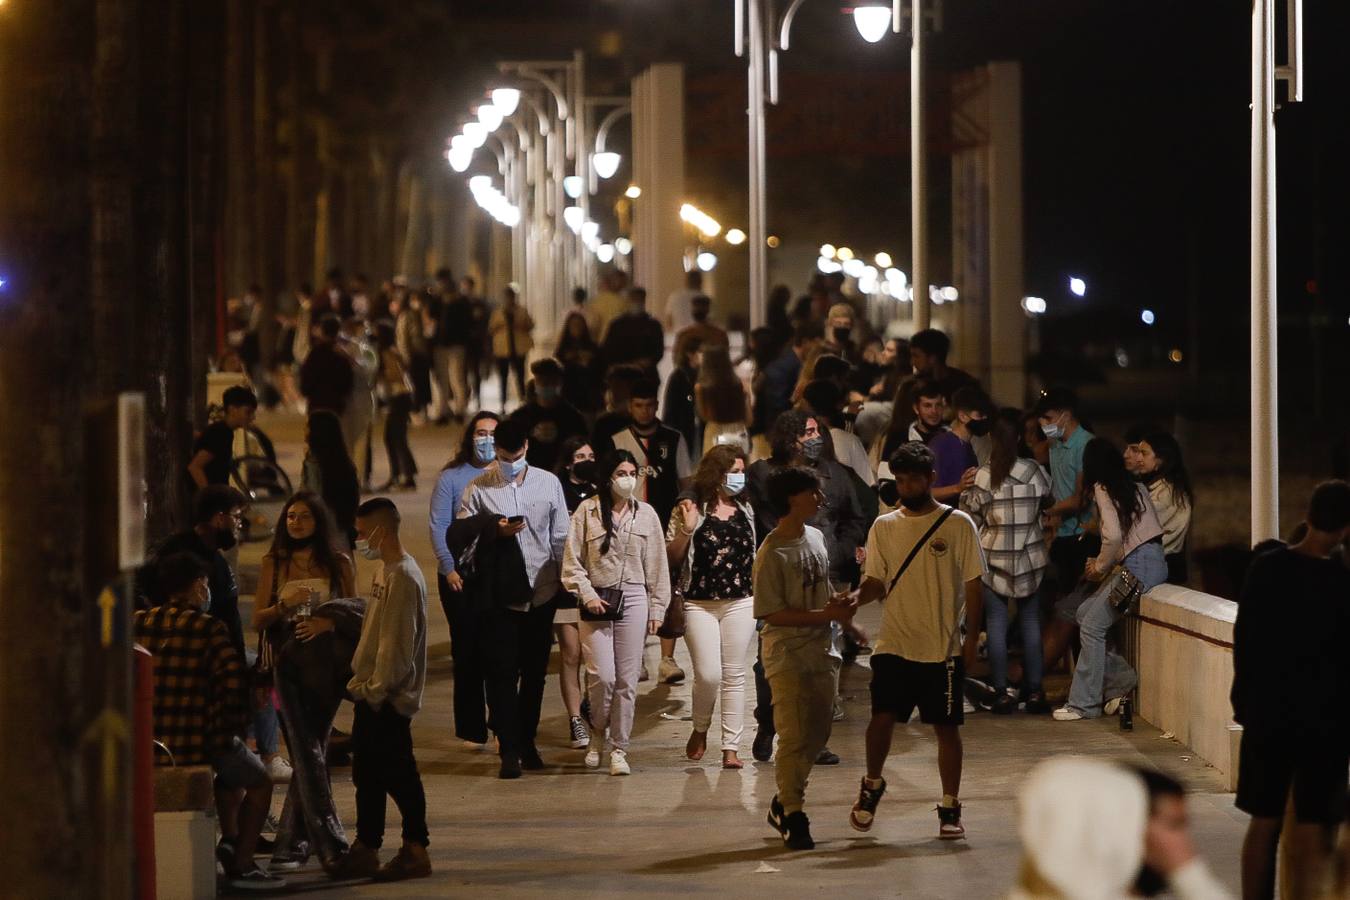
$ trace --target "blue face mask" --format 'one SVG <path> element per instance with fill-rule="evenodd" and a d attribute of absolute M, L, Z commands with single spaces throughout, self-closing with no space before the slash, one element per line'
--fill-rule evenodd
<path fill-rule="evenodd" d="M 815 462 L 820 458 L 824 444 L 823 438 L 819 436 L 815 436 L 802 442 L 801 445 L 802 452 L 805 459 L 811 462 Z"/>
<path fill-rule="evenodd" d="M 723 489 L 728 496 L 736 496 L 742 492 L 746 483 L 746 474 L 743 472 L 729 472 L 724 477 Z"/>
<path fill-rule="evenodd" d="M 480 463 L 485 464 L 492 462 L 495 457 L 495 439 L 490 435 L 474 438 L 474 450 L 476 458 Z"/>
<path fill-rule="evenodd" d="M 498 460 L 499 469 L 504 477 L 508 480 L 514 481 L 526 467 L 527 463 L 527 459 L 523 456 L 515 461 L 506 461 Z"/>

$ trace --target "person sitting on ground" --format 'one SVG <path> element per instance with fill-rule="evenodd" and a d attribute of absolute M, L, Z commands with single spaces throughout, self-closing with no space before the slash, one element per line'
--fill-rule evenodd
<path fill-rule="evenodd" d="M 233 450 L 235 430 L 248 427 L 253 423 L 258 405 L 257 396 L 249 388 L 237 385 L 227 389 L 222 396 L 223 415 L 221 420 L 208 425 L 196 439 L 187 471 L 197 489 L 211 485 L 228 485 L 233 471 Z"/>
<path fill-rule="evenodd" d="M 1242 728 L 1236 807 L 1251 816 L 1242 852 L 1243 897 L 1273 898 L 1279 844 L 1285 839 L 1292 897 L 1311 896 L 1326 874 L 1337 826 L 1344 819 L 1350 746 L 1350 722 L 1342 711 L 1345 688 L 1350 684 L 1350 656 L 1344 651 L 1350 632 L 1350 571 L 1330 556 L 1350 538 L 1350 483 L 1336 480 L 1320 483 L 1312 493 L 1305 518 L 1306 533 L 1291 546 L 1278 547 L 1256 558 L 1247 575 L 1233 631 L 1233 679 L 1231 698 L 1235 720 Z M 1283 831 L 1292 787 L 1293 826 Z"/>
<path fill-rule="evenodd" d="M 1171 434 L 1158 428 L 1146 432 L 1127 444 L 1124 456 L 1127 470 L 1147 486 L 1164 533 L 1163 542 L 1168 571 L 1167 583 L 1185 585 L 1188 579 L 1186 544 L 1193 511 L 1193 493 L 1189 474 L 1184 463 L 1180 446 Z"/>
<path fill-rule="evenodd" d="M 767 494 L 777 523 L 756 552 L 753 576 L 754 617 L 764 624 L 761 632 L 763 669 L 773 696 L 773 720 L 780 737 L 775 772 L 777 791 L 770 803 L 768 823 L 779 833 L 788 849 L 809 850 L 815 846 L 803 807 L 808 776 L 827 746 L 831 731 L 840 660 L 834 641 L 834 624 L 851 622 L 857 606 L 847 593 L 833 594 L 828 574 L 830 562 L 822 533 L 806 523 L 816 517 L 823 498 L 816 473 L 806 467 L 788 466 L 775 471 L 768 479 Z"/>
<path fill-rule="evenodd" d="M 546 356 L 531 363 L 532 389 L 527 392 L 529 398 L 509 416 L 524 427 L 529 437 L 529 464 L 550 471 L 556 466 L 561 445 L 569 438 L 586 434 L 586 423 L 581 413 L 562 397 L 564 375 L 563 366 L 555 359 Z"/>
<path fill-rule="evenodd" d="M 223 837 L 215 854 L 232 887 L 255 890 L 280 890 L 287 882 L 262 870 L 254 861 L 259 835 L 271 802 L 273 784 L 261 759 L 242 741 L 249 721 L 244 658 L 236 650 L 224 623 L 204 611 L 211 599 L 207 564 L 191 553 L 181 552 L 162 558 L 156 578 L 166 598 L 162 604 L 135 613 L 135 640 L 154 655 L 154 737 L 167 747 L 172 757 L 156 761 L 180 766 L 211 765 L 215 775 L 216 806 Z"/>
<path fill-rule="evenodd" d="M 1056 721 L 1071 721 L 1113 714 L 1137 682 L 1137 674 L 1117 651 L 1107 647 L 1107 633 L 1126 612 L 1111 603 L 1112 571 L 1119 563 L 1139 580 L 1141 592 L 1146 593 L 1165 581 L 1166 569 L 1162 546 L 1162 532 L 1146 488 L 1126 472 L 1120 451 L 1106 438 L 1094 438 L 1084 450 L 1082 475 L 1085 494 L 1092 498 L 1101 526 L 1101 553 L 1085 563 L 1084 578 L 1087 584 L 1054 606 L 1059 620 L 1078 623 L 1082 643 L 1067 704 L 1053 712 Z"/>

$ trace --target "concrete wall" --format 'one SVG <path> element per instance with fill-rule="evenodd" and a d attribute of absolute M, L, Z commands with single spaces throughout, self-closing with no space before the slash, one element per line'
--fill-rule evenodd
<path fill-rule="evenodd" d="M 1234 725 L 1229 697 L 1233 675 L 1233 629 L 1238 605 L 1232 601 L 1173 585 L 1160 585 L 1142 599 L 1138 616 L 1128 621 L 1134 635 L 1139 676 L 1138 709 L 1141 718 L 1169 733 L 1226 776 L 1230 791 L 1236 787 L 1240 726 Z"/>

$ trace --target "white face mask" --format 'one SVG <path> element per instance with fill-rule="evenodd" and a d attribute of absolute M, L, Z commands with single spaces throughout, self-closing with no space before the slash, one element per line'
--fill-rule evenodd
<path fill-rule="evenodd" d="M 725 474 L 723 486 L 725 491 L 728 496 L 737 496 L 743 491 L 746 481 L 746 474 L 743 472 L 729 472 Z"/>
<path fill-rule="evenodd" d="M 1063 430 L 1061 426 L 1057 424 L 1042 424 L 1040 429 L 1048 440 L 1056 440 L 1062 436 Z"/>
<path fill-rule="evenodd" d="M 370 539 L 357 539 L 355 542 L 355 550 L 358 554 L 367 559 L 372 561 L 381 559 L 381 553 L 377 546 L 372 546 Z"/>
<path fill-rule="evenodd" d="M 626 500 L 631 498 L 635 492 L 637 480 L 635 475 L 624 475 L 622 476 L 616 476 L 612 481 L 612 490 L 614 495 L 617 499 Z"/>

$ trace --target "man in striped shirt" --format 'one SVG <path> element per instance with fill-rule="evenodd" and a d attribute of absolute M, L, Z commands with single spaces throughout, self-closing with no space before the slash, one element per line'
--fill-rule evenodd
<path fill-rule="evenodd" d="M 136 613 L 135 639 L 154 655 L 154 726 L 156 739 L 167 746 L 176 765 L 210 765 L 215 773 L 216 801 L 223 838 L 216 852 L 233 887 L 255 890 L 284 889 L 285 881 L 263 871 L 252 861 L 260 832 L 271 802 L 273 784 L 260 758 L 246 747 L 242 739 L 249 720 L 244 662 L 233 644 L 225 623 L 203 611 L 211 602 L 207 564 L 189 552 L 169 554 L 159 563 L 158 582 L 166 598 L 162 604 Z"/>

